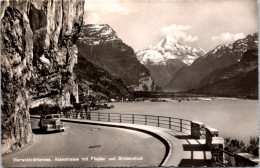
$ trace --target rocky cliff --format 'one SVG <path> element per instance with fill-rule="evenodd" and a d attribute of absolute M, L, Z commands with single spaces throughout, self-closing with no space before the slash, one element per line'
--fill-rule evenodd
<path fill-rule="evenodd" d="M 92 63 L 102 68 L 110 73 L 110 74 L 115 75 L 122 79 L 123 81 L 130 90 L 144 90 L 151 91 L 155 89 L 155 85 L 153 81 L 149 71 L 137 59 L 133 49 L 124 43 L 123 43 L 121 39 L 117 37 L 116 32 L 108 25 L 93 25 L 89 24 L 82 27 L 79 40 L 78 40 L 77 44 L 80 54 Z"/>
<path fill-rule="evenodd" d="M 173 77 L 166 88 L 167 90 L 180 91 L 185 90 L 196 89 L 200 88 L 204 86 L 202 80 L 208 76 L 212 72 L 216 70 L 228 67 L 240 61 L 244 53 L 249 50 L 253 49 L 257 49 L 258 45 L 258 33 L 248 35 L 245 39 L 240 39 L 231 44 L 218 46 L 203 56 L 194 61 L 189 67 L 185 67 L 179 70 Z"/>
<path fill-rule="evenodd" d="M 79 99 L 80 101 L 84 101 L 89 98 L 87 97 L 90 95 L 95 95 L 95 97 L 110 98 L 117 98 L 121 99 L 122 97 L 127 98 L 125 97 L 130 97 L 132 96 L 128 89 L 125 85 L 121 79 L 116 76 L 111 75 L 110 73 L 88 61 L 85 57 L 79 55 L 78 59 L 78 63 L 74 66 L 74 72 L 77 78 L 77 80 L 79 87 Z"/>
<path fill-rule="evenodd" d="M 2 114 L 2 130 L 1 134 L 2 138 L 2 153 L 21 148 L 33 141 L 33 136 L 29 122 L 29 108 L 38 106 L 41 104 L 54 104 L 62 106 L 70 105 L 70 96 L 74 96 L 78 100 L 77 86 L 73 72 L 74 63 L 77 63 L 77 48 L 76 46 L 77 36 L 83 23 L 84 1 L 61 0 L 59 1 L 39 1 L 30 0 L 26 1 L 1 1 L 2 49 L 1 66 L 2 80 L 1 78 L 2 102 L 1 106 Z"/>

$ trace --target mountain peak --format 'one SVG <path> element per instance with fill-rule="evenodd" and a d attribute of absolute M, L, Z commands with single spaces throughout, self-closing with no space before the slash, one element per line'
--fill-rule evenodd
<path fill-rule="evenodd" d="M 209 51 L 209 53 L 214 54 L 220 56 L 224 54 L 222 53 L 228 52 L 226 51 L 238 53 L 242 53 L 246 52 L 246 51 L 251 49 L 258 45 L 258 33 L 254 33 L 246 36 L 245 38 L 239 39 L 234 42 L 230 44 L 224 44 L 216 46 L 213 50 Z M 206 54 L 205 56 L 207 56 Z"/>
<path fill-rule="evenodd" d="M 116 32 L 108 25 L 104 24 L 89 24 L 81 27 L 80 37 L 77 43 L 78 51 L 81 56 L 85 58 L 90 62 L 94 64 L 103 69 L 111 74 L 121 78 L 123 82 L 129 89 L 134 90 L 140 90 L 153 91 L 156 87 L 148 69 L 138 61 L 134 52 L 132 48 L 123 42 L 120 38 L 116 36 Z"/>
<path fill-rule="evenodd" d="M 81 27 L 81 33 L 80 31 L 78 40 L 82 43 L 88 44 L 97 45 L 101 43 L 111 42 L 117 40 L 115 41 L 120 41 L 120 40 L 117 36 L 115 31 L 107 24 L 88 24 Z"/>
<path fill-rule="evenodd" d="M 171 36 L 167 35 L 158 43 L 154 46 L 149 46 L 149 49 L 136 52 L 138 58 L 141 63 L 145 64 L 149 62 L 155 65 L 166 65 L 166 62 L 170 59 L 178 59 L 180 60 L 184 63 L 188 65 L 192 64 L 194 60 L 203 55 L 206 53 L 203 49 L 199 48 L 193 48 L 182 44 L 175 38 Z"/>
<path fill-rule="evenodd" d="M 178 40 L 175 38 L 169 35 L 166 35 L 164 39 L 170 42 L 174 42 L 178 43 Z"/>
<path fill-rule="evenodd" d="M 178 40 L 171 36 L 167 35 L 166 34 L 165 38 L 164 38 L 154 47 L 157 48 L 170 48 L 174 47 L 174 49 L 177 45 L 181 45 L 180 44 L 178 41 Z"/>
<path fill-rule="evenodd" d="M 116 34 L 114 30 L 107 24 L 88 24 L 81 27 L 82 31 L 83 30 L 80 35 L 81 36 L 95 37 L 97 34 L 103 37 L 114 36 L 116 36 Z"/>

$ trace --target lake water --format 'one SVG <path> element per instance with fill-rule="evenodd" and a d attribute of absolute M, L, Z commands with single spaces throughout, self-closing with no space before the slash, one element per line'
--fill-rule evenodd
<path fill-rule="evenodd" d="M 100 110 L 106 112 L 138 114 L 156 115 L 172 117 L 185 119 L 194 121 L 198 121 L 203 123 L 207 126 L 215 128 L 219 130 L 220 136 L 225 137 L 229 137 L 237 139 L 242 140 L 247 143 L 249 142 L 250 136 L 259 136 L 258 125 L 258 100 L 223 100 L 201 101 L 193 101 L 171 102 L 127 102 L 109 103 L 114 105 L 116 107 L 112 109 Z"/>

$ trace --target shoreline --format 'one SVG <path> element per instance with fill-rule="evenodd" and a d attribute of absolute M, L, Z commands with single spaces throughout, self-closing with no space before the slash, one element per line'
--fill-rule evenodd
<path fill-rule="evenodd" d="M 168 97 L 163 97 L 155 98 L 149 97 L 137 98 L 133 100 L 125 100 L 109 101 L 105 103 L 110 103 L 108 104 L 119 102 L 117 103 L 124 102 L 130 102 L 128 103 L 137 102 L 171 102 L 194 101 L 211 101 L 220 100 L 237 101 L 243 100 L 246 101 L 258 101 L 258 99 L 239 98 L 235 97 L 225 97 L 205 96 L 199 96 L 195 97 L 187 96 L 179 96 L 181 97 L 176 97 L 172 98 Z"/>

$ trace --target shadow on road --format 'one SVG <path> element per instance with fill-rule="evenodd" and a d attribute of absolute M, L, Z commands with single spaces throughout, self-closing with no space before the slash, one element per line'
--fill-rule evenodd
<path fill-rule="evenodd" d="M 211 160 L 197 159 L 182 159 L 179 165 L 177 166 L 180 167 L 207 167 L 211 166 Z"/>
<path fill-rule="evenodd" d="M 48 131 L 50 132 L 43 131 L 39 128 L 33 128 L 32 131 L 34 134 L 40 134 L 42 135 L 47 134 L 51 134 L 58 133 L 61 131 Z"/>
<path fill-rule="evenodd" d="M 186 144 L 188 145 L 184 144 L 183 147 L 184 151 L 210 151 L 209 147 L 205 146 L 207 145 L 201 144 Z"/>
<path fill-rule="evenodd" d="M 201 143 L 203 142 L 199 140 L 190 135 L 177 135 L 175 137 L 181 140 L 185 140 L 187 144 L 183 144 L 183 149 L 186 154 L 186 158 L 183 158 L 179 164 L 178 167 L 206 167 L 211 166 L 211 159 L 207 158 L 206 154 L 207 152 L 210 153 L 210 149 L 206 146 L 205 142 Z"/>
<path fill-rule="evenodd" d="M 194 139 L 194 137 L 190 135 L 178 135 L 174 137 L 177 137 L 175 138 L 182 139 Z"/>

